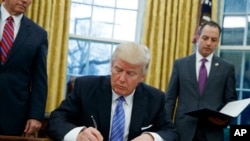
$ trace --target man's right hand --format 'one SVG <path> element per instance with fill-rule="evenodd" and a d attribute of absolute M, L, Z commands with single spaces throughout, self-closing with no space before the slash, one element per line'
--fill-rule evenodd
<path fill-rule="evenodd" d="M 84 129 L 78 134 L 77 139 L 77 141 L 103 141 L 103 137 L 99 131 L 95 128 L 91 127 L 89 127 Z"/>
<path fill-rule="evenodd" d="M 209 117 L 208 120 L 209 121 L 214 124 L 220 126 L 226 126 L 232 119 L 232 118 L 218 119 L 220 118 L 213 117 Z"/>

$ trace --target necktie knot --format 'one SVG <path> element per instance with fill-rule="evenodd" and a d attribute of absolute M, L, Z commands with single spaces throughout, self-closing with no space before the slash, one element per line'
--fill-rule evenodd
<path fill-rule="evenodd" d="M 207 60 L 206 58 L 202 58 L 201 60 L 202 64 L 204 64 L 208 61 Z"/>
<path fill-rule="evenodd" d="M 13 22 L 13 17 L 11 16 L 10 15 L 7 19 L 8 22 Z"/>
<path fill-rule="evenodd" d="M 120 96 L 118 99 L 117 97 L 118 103 L 121 103 L 125 101 L 124 97 L 123 96 Z"/>

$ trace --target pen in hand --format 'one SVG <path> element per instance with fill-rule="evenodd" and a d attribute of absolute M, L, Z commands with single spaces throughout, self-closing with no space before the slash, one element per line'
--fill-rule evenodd
<path fill-rule="evenodd" d="M 91 118 L 93 122 L 94 126 L 94 128 L 98 129 L 97 128 L 97 124 L 92 114 L 91 117 Z"/>

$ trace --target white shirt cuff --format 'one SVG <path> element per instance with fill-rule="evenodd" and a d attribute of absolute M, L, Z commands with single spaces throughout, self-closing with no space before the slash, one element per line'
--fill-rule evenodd
<path fill-rule="evenodd" d="M 80 131 L 84 128 L 86 127 L 77 127 L 75 128 L 74 128 L 67 133 L 64 137 L 63 141 L 76 141 L 77 139 L 77 137 Z"/>
<path fill-rule="evenodd" d="M 146 132 L 152 135 L 154 139 L 154 141 L 165 141 L 161 136 L 156 133 L 152 132 Z"/>

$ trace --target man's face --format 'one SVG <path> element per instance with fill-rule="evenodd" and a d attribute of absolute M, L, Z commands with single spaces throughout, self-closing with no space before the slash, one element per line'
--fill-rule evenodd
<path fill-rule="evenodd" d="M 112 88 L 115 92 L 116 93 L 122 96 L 126 96 L 132 93 L 135 88 L 137 87 L 138 83 L 143 81 L 144 80 L 144 76 L 142 73 L 142 67 L 143 66 L 130 64 L 122 60 L 117 60 L 113 62 L 111 69 L 111 82 Z"/>
<path fill-rule="evenodd" d="M 17 15 L 21 14 L 25 12 L 29 6 L 31 4 L 32 0 L 4 0 L 3 4 L 4 6 L 11 15 Z"/>
<path fill-rule="evenodd" d="M 219 38 L 220 34 L 219 33 L 219 29 L 215 27 L 212 27 L 208 25 L 206 25 L 203 29 L 199 37 L 198 42 L 198 50 L 200 54 L 204 57 L 206 57 L 215 51 L 216 47 L 217 47 L 219 42 Z"/>

